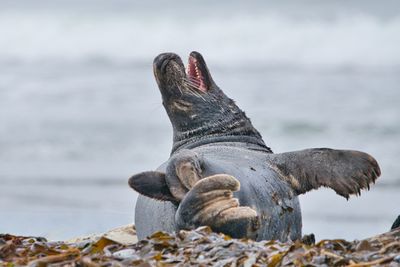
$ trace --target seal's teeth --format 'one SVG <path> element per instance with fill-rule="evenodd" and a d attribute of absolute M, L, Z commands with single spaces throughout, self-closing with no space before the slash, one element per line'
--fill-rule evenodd
<path fill-rule="evenodd" d="M 204 77 L 201 69 L 199 65 L 200 64 L 197 60 L 197 59 L 191 56 L 190 56 L 188 61 L 187 70 L 187 79 L 198 89 L 202 91 L 206 91 L 207 90 L 206 85 L 204 81 Z"/>

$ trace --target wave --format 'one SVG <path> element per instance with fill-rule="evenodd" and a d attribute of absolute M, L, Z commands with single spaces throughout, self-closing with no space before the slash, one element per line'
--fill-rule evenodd
<path fill-rule="evenodd" d="M 400 15 L 386 20 L 366 14 L 347 16 L 340 16 L 331 20 L 311 19 L 297 19 L 260 11 L 254 15 L 241 15 L 229 17 L 223 17 L 212 14 L 200 16 L 181 16 L 177 14 L 126 13 L 93 14 L 89 16 L 83 14 L 39 12 L 1 12 L 0 17 L 0 57 L 4 61 L 33 62 L 48 60 L 56 60 L 77 62 L 92 61 L 97 59 L 116 62 L 150 62 L 154 56 L 163 51 L 174 51 L 184 56 L 192 50 L 201 51 L 211 61 L 217 65 L 222 62 L 234 65 L 243 64 L 258 64 L 317 65 L 383 66 L 400 66 Z"/>

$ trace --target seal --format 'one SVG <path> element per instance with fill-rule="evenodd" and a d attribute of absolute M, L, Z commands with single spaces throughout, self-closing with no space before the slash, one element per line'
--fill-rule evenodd
<path fill-rule="evenodd" d="M 260 134 L 253 126 L 250 120 L 240 108 L 216 85 L 202 56 L 197 52 L 191 52 L 186 72 L 181 59 L 174 53 L 163 53 L 156 57 L 153 64 L 154 74 L 162 96 L 163 103 L 173 127 L 173 145 L 170 158 L 156 170 L 144 172 L 134 175 L 129 179 L 129 185 L 140 194 L 137 201 L 135 212 L 135 221 L 138 237 L 142 239 L 156 231 L 161 230 L 171 232 L 205 225 L 210 226 L 214 231 L 224 233 L 236 238 L 249 238 L 257 240 L 274 239 L 283 241 L 300 239 L 302 224 L 298 195 L 323 186 L 331 188 L 338 194 L 346 198 L 353 194 L 360 194 L 360 190 L 367 188 L 380 176 L 380 169 L 375 159 L 366 153 L 355 151 L 318 148 L 275 154 L 264 142 Z"/>

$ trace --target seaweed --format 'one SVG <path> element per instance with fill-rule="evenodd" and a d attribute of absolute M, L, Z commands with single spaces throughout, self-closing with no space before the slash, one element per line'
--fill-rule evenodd
<path fill-rule="evenodd" d="M 0 266 L 20 266 L 24 265 L 35 266 L 191 266 L 265 266 L 273 267 L 278 266 L 359 266 L 388 265 L 395 266 L 400 265 L 400 229 L 359 241 L 348 241 L 340 239 L 330 240 L 321 240 L 315 244 L 314 238 L 300 241 L 281 242 L 276 240 L 256 241 L 245 239 L 234 239 L 226 235 L 212 232 L 209 227 L 201 227 L 195 230 L 187 231 L 183 230 L 173 234 L 162 232 L 157 232 L 143 240 L 137 241 L 133 225 L 115 229 L 103 235 L 94 236 L 66 241 L 49 241 L 41 237 L 28 237 L 5 234 L 0 235 Z"/>

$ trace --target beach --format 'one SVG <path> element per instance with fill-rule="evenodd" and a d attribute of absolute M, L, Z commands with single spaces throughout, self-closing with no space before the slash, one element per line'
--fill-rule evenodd
<path fill-rule="evenodd" d="M 314 233 L 317 239 L 332 238 L 360 239 L 388 231 L 393 221 L 400 213 L 400 166 L 398 162 L 400 151 L 400 29 L 400 8 L 396 1 L 385 1 L 384 5 L 370 1 L 355 1 L 347 6 L 332 2 L 325 5 L 309 0 L 310 5 L 266 2 L 258 1 L 246 6 L 235 0 L 228 7 L 222 3 L 203 5 L 178 1 L 174 8 L 161 1 L 149 3 L 122 1 L 74 1 L 58 0 L 22 4 L 7 0 L 0 3 L 0 224 L 0 232 L 21 235 L 45 236 L 53 241 L 99 232 L 134 222 L 134 209 L 137 195 L 127 184 L 128 178 L 138 172 L 155 169 L 169 157 L 172 144 L 172 129 L 161 102 L 161 97 L 153 77 L 152 61 L 160 52 L 171 51 L 178 53 L 185 63 L 189 52 L 196 49 L 203 54 L 216 82 L 247 114 L 275 153 L 317 147 L 361 150 L 373 155 L 380 164 L 382 175 L 371 189 L 347 200 L 326 189 L 310 192 L 300 198 L 303 215 L 303 233 Z"/>

